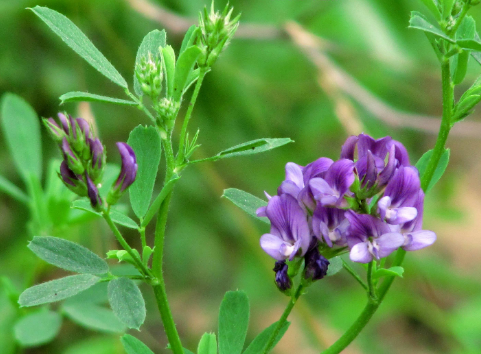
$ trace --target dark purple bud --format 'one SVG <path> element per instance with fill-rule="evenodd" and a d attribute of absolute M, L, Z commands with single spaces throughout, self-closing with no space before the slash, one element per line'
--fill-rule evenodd
<path fill-rule="evenodd" d="M 98 191 L 97 187 L 87 174 L 87 185 L 88 197 L 90 200 L 91 205 L 95 210 L 99 211 L 101 208 L 102 204 L 102 200 Z"/>
<path fill-rule="evenodd" d="M 69 143 L 66 137 L 62 138 L 61 148 L 64 158 L 64 160 L 67 162 L 68 166 L 73 172 L 77 174 L 81 174 L 84 172 L 84 168 L 81 161 L 79 159 L 75 153 L 71 148 Z"/>
<path fill-rule="evenodd" d="M 80 196 L 85 196 L 87 193 L 86 187 L 84 181 L 69 168 L 65 160 L 61 162 L 60 168 L 60 172 L 59 176 L 67 187 L 76 194 Z"/>
<path fill-rule="evenodd" d="M 276 272 L 275 279 L 277 286 L 281 291 L 285 291 L 291 288 L 292 286 L 292 282 L 288 274 L 288 266 L 285 261 L 277 261 L 273 270 Z"/>
<path fill-rule="evenodd" d="M 136 157 L 134 151 L 128 144 L 121 142 L 116 143 L 119 150 L 121 157 L 122 165 L 120 174 L 118 178 L 115 183 L 115 188 L 120 188 L 120 192 L 124 192 L 135 180 L 137 172 L 138 166 L 136 162 Z"/>
<path fill-rule="evenodd" d="M 87 137 L 87 140 L 89 151 L 88 155 L 91 157 L 91 162 L 89 168 L 89 174 L 94 182 L 98 182 L 103 174 L 103 168 L 105 164 L 105 157 L 104 148 L 102 144 L 98 138 L 94 140 Z"/>
<path fill-rule="evenodd" d="M 66 116 L 62 113 L 58 113 L 58 117 L 64 130 L 66 134 L 69 134 L 70 130 L 70 125 L 68 120 Z"/>
<path fill-rule="evenodd" d="M 319 280 L 323 278 L 327 273 L 328 267 L 330 263 L 326 258 L 319 253 L 318 247 L 315 247 L 306 253 L 305 258 L 305 270 L 304 275 L 305 279 L 312 280 Z"/>

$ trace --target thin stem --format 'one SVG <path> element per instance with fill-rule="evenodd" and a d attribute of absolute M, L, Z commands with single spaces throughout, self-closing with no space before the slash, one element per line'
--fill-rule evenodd
<path fill-rule="evenodd" d="M 147 276 L 151 277 L 151 272 L 142 262 L 137 255 L 126 241 L 116 226 L 113 222 L 111 218 L 108 210 L 103 210 L 102 215 L 111 229 L 115 236 L 118 241 L 123 248 L 123 249 L 127 251 L 134 261 L 139 269 Z"/>
<path fill-rule="evenodd" d="M 373 283 L 373 277 L 372 279 L 373 273 L 373 265 L 375 261 L 373 259 L 368 265 L 367 275 L 368 293 L 369 297 L 374 301 L 377 301 L 376 289 Z"/>
<path fill-rule="evenodd" d="M 367 291 L 368 290 L 368 286 L 367 285 L 360 277 L 350 265 L 342 259 L 343 267 L 348 273 L 352 275 L 357 282 Z"/>
<path fill-rule="evenodd" d="M 443 111 L 443 115 L 438 137 L 426 170 L 421 180 L 421 187 L 425 192 L 431 181 L 440 159 L 444 151 L 446 142 L 451 128 L 452 111 L 454 96 L 454 86 L 451 81 L 449 60 L 444 58 L 441 65 L 442 71 Z M 381 285 L 378 292 L 378 300 L 369 297 L 368 302 L 362 313 L 350 328 L 330 347 L 321 354 L 338 354 L 352 342 L 362 330 L 376 311 L 386 295 L 394 280 L 395 276 L 389 276 Z M 396 252 L 396 256 L 392 266 L 401 266 L 406 253 L 402 248 Z"/>
<path fill-rule="evenodd" d="M 185 143 L 189 121 L 191 116 L 202 84 L 205 76 L 207 72 L 207 68 L 200 68 L 199 74 L 194 91 L 193 93 L 184 119 L 180 136 L 179 144 L 176 161 L 177 165 L 182 165 L 184 158 L 184 153 Z"/>
<path fill-rule="evenodd" d="M 151 120 L 155 125 L 156 121 L 156 120 L 152 114 L 145 106 L 140 99 L 139 99 L 127 89 L 126 88 L 125 92 L 128 96 L 138 104 L 138 108 L 142 110 Z"/>
<path fill-rule="evenodd" d="M 453 36 L 456 32 L 461 24 L 463 20 L 471 6 L 469 3 L 469 1 L 466 1 L 462 9 L 460 14 L 457 19 L 456 22 L 452 28 L 448 31 L 448 35 L 451 36 Z"/>
<path fill-rule="evenodd" d="M 145 227 L 141 226 L 139 229 L 140 237 L 141 237 L 142 249 L 144 249 L 147 245 L 146 238 L 146 234 Z M 143 219 L 142 220 L 141 218 L 140 223 L 142 226 Z"/>
<path fill-rule="evenodd" d="M 267 343 L 262 352 L 263 354 L 267 354 L 272 348 L 278 336 L 280 331 L 285 324 L 289 315 L 297 301 L 302 294 L 303 288 L 303 284 L 300 284 L 297 289 L 295 293 L 289 302 L 281 317 L 277 323 L 277 325 L 274 331 L 271 335 Z"/>

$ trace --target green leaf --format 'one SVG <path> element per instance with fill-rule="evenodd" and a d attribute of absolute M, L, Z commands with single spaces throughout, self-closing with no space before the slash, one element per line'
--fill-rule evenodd
<path fill-rule="evenodd" d="M 437 6 L 434 2 L 433 0 L 421 0 L 423 3 L 438 21 L 441 20 L 441 14 Z"/>
<path fill-rule="evenodd" d="M 225 295 L 220 307 L 219 318 L 219 327 L 218 331 L 219 335 L 219 354 L 240 354 L 243 348 L 248 326 L 249 316 L 249 302 L 246 294 L 241 291 L 228 291 Z"/>
<path fill-rule="evenodd" d="M 3 95 L 1 106 L 1 113 L 2 127 L 5 138 L 16 167 L 26 184 L 30 183 L 30 175 L 34 176 L 41 181 L 42 171 L 42 162 L 40 128 L 40 124 L 37 115 L 31 106 L 21 97 L 11 93 L 7 93 Z"/>
<path fill-rule="evenodd" d="M 199 343 L 197 351 L 197 354 L 217 354 L 217 346 L 216 337 L 214 333 L 205 333 L 202 337 Z"/>
<path fill-rule="evenodd" d="M 36 346 L 48 343 L 54 339 L 57 335 L 59 333 L 62 322 L 62 318 L 58 313 L 51 311 L 46 311 L 42 310 L 37 312 L 26 315 L 18 320 L 13 329 L 15 337 L 21 346 L 26 347 Z"/>
<path fill-rule="evenodd" d="M 456 33 L 456 38 L 457 40 L 462 39 L 474 39 L 475 37 L 476 29 L 476 25 L 475 21 L 472 16 L 466 16 L 463 20 Z"/>
<path fill-rule="evenodd" d="M 444 39 L 451 43 L 455 43 L 455 41 L 444 33 L 441 29 L 437 28 L 434 24 L 432 24 L 420 13 L 416 11 L 412 11 L 410 20 L 409 24 L 409 28 L 419 29 L 420 30 L 431 33 L 436 36 Z"/>
<path fill-rule="evenodd" d="M 149 207 L 161 157 L 161 141 L 157 131 L 153 126 L 145 127 L 139 124 L 130 134 L 127 143 L 131 146 L 135 153 L 137 160 L 138 167 L 136 179 L 129 189 L 131 206 L 138 218 L 143 218 Z"/>
<path fill-rule="evenodd" d="M 473 39 L 461 39 L 456 41 L 456 44 L 460 46 L 461 48 L 466 49 L 478 51 L 481 51 L 481 43 Z"/>
<path fill-rule="evenodd" d="M 455 0 L 442 0 L 443 10 L 443 16 L 445 19 L 451 16 L 452 11 L 454 3 L 457 1 Z"/>
<path fill-rule="evenodd" d="M 269 220 L 266 218 L 257 217 L 256 210 L 259 208 L 267 205 L 267 202 L 252 195 L 244 191 L 238 189 L 232 188 L 224 190 L 222 197 L 226 198 L 232 202 L 237 206 L 250 215 L 261 221 L 270 224 Z"/>
<path fill-rule="evenodd" d="M 453 59 L 452 65 L 454 66 L 453 81 L 454 85 L 459 85 L 464 79 L 466 75 L 469 57 L 469 52 L 467 51 L 462 51 L 462 52 L 456 55 Z"/>
<path fill-rule="evenodd" d="M 272 334 L 275 330 L 277 326 L 278 322 L 276 322 L 271 325 L 265 329 L 254 339 L 243 353 L 244 354 L 260 354 L 267 344 Z M 288 329 L 291 322 L 286 321 L 280 330 L 273 344 L 273 348 L 278 343 Z"/>
<path fill-rule="evenodd" d="M 426 193 L 430 191 L 443 175 L 448 165 L 449 161 L 450 153 L 450 149 L 445 149 L 441 157 L 431 180 L 428 186 L 425 191 Z M 422 179 L 425 172 L 428 164 L 434 150 L 428 150 L 419 160 L 415 166 L 418 170 L 420 174 L 420 178 Z"/>
<path fill-rule="evenodd" d="M 175 65 L 175 54 L 173 48 L 169 45 L 162 48 L 161 54 L 166 84 L 166 97 L 173 97 L 174 87 Z"/>
<path fill-rule="evenodd" d="M 193 45 L 197 37 L 198 33 L 198 28 L 196 25 L 192 25 L 188 30 L 184 36 L 179 54 L 180 55 L 188 48 Z"/>
<path fill-rule="evenodd" d="M 177 61 L 175 69 L 174 82 L 174 86 L 173 99 L 176 101 L 180 101 L 188 80 L 190 74 L 193 70 L 195 64 L 201 52 L 200 48 L 196 46 L 191 46 L 184 51 L 179 57 Z"/>
<path fill-rule="evenodd" d="M 22 307 L 26 307 L 59 301 L 75 295 L 89 288 L 101 280 L 99 277 L 88 274 L 81 274 L 66 277 L 54 280 L 34 286 L 27 289 L 20 295 L 18 302 Z"/>
<path fill-rule="evenodd" d="M 102 332 L 113 333 L 122 333 L 126 331 L 126 326 L 121 323 L 110 309 L 105 308 L 105 307 L 93 304 L 76 302 L 78 303 L 67 303 L 62 306 L 63 313 L 74 322 L 86 328 Z"/>
<path fill-rule="evenodd" d="M 329 264 L 326 276 L 331 276 L 336 274 L 340 271 L 342 270 L 343 266 L 342 260 L 340 256 L 336 256 L 336 257 L 329 259 L 330 264 Z"/>
<path fill-rule="evenodd" d="M 115 210 L 110 210 L 110 216 L 113 222 L 128 228 L 134 229 L 138 229 L 139 227 L 137 223 L 129 217 Z M 72 208 L 83 210 L 97 215 L 102 217 L 102 214 L 94 210 L 91 206 L 89 201 L 85 199 L 79 199 L 72 202 Z"/>
<path fill-rule="evenodd" d="M 130 328 L 139 329 L 145 320 L 146 312 L 145 303 L 142 294 L 136 284 L 131 279 L 125 278 L 117 278 L 109 282 L 108 289 L 109 302 L 115 315 L 116 315 L 119 320 Z"/>
<path fill-rule="evenodd" d="M 77 26 L 65 16 L 57 12 L 46 7 L 36 6 L 31 10 L 43 21 L 71 48 L 92 66 L 102 74 L 118 85 L 124 88 L 128 88 L 126 81 L 114 67 L 102 54 Z"/>
<path fill-rule="evenodd" d="M 28 246 L 38 257 L 47 262 L 60 268 L 78 273 L 89 274 L 105 274 L 109 270 L 108 265 L 104 260 L 88 249 L 70 241 L 55 237 L 47 236 L 35 236 Z"/>
<path fill-rule="evenodd" d="M 165 30 L 160 31 L 156 29 L 148 33 L 143 39 L 139 47 L 137 52 L 135 65 L 134 70 L 136 66 L 140 63 L 143 57 L 147 57 L 149 52 L 151 53 L 152 57 L 156 61 L 160 59 L 160 49 L 166 46 L 166 34 Z M 143 92 L 140 85 L 134 72 L 134 90 L 138 96 L 142 96 Z"/>
<path fill-rule="evenodd" d="M 178 175 L 174 175 L 163 187 L 161 191 L 154 201 L 145 215 L 141 225 L 142 227 L 146 227 L 157 212 L 162 202 L 166 197 L 172 190 L 174 186 L 180 178 Z"/>
<path fill-rule="evenodd" d="M 481 101 L 481 95 L 477 94 L 473 95 L 470 95 L 466 97 L 462 97 L 458 103 L 455 107 L 455 113 L 452 118 L 453 122 L 457 122 L 463 119 L 473 112 L 472 111 L 477 104 Z"/>
<path fill-rule="evenodd" d="M 73 92 L 69 92 L 60 96 L 61 104 L 62 106 L 66 102 L 98 102 L 111 103 L 121 105 L 134 106 L 138 106 L 138 103 L 134 102 L 134 101 L 115 98 L 84 92 L 75 91 Z"/>
<path fill-rule="evenodd" d="M 28 204 L 29 202 L 29 197 L 19 188 L 11 182 L 2 176 L 0 176 L 0 191 L 2 191 L 14 199 L 23 203 Z"/>
<path fill-rule="evenodd" d="M 373 275 L 373 279 L 378 279 L 382 277 L 388 276 L 392 276 L 403 277 L 404 269 L 403 267 L 399 266 L 395 266 L 387 269 L 383 268 L 376 270 Z"/>
<path fill-rule="evenodd" d="M 127 354 L 154 354 L 145 344 L 138 339 L 130 335 L 127 334 L 123 336 L 122 335 L 121 340 L 122 344 Z"/>

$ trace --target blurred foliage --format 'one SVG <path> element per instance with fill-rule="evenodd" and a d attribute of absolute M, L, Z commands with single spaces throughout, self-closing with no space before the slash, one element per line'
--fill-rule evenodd
<path fill-rule="evenodd" d="M 279 317 L 287 300 L 273 285 L 273 261 L 261 251 L 257 241 L 268 226 L 249 218 L 221 197 L 224 188 L 238 188 L 262 197 L 264 189 L 271 194 L 283 179 L 285 162 L 292 161 L 303 165 L 321 156 L 337 158 L 342 143 L 348 134 L 338 118 L 333 100 L 317 84 L 317 70 L 294 44 L 284 36 L 276 39 L 236 39 L 221 57 L 205 81 L 191 125 L 192 132 L 199 126 L 201 147 L 194 158 L 207 157 L 238 143 L 264 137 L 289 137 L 297 142 L 265 154 L 192 166 L 177 186 L 167 233 L 165 268 L 167 287 L 177 325 L 187 348 L 193 349 L 202 333 L 216 329 L 218 306 L 226 290 L 244 289 L 250 298 L 252 313 L 248 341 Z M 381 309 L 348 353 L 444 353 L 467 354 L 479 353 L 481 325 L 479 294 L 481 290 L 478 256 L 481 246 L 479 240 L 480 212 L 480 157 L 472 154 L 481 148 L 480 139 L 455 137 L 449 140 L 452 156 L 448 172 L 427 198 L 425 225 L 438 233 L 439 242 L 430 249 L 410 254 L 405 264 L 405 278 L 397 280 Z M 164 26 L 144 17 L 123 0 L 52 0 L 48 1 L 0 0 L 0 92 L 14 92 L 29 102 L 41 117 L 52 117 L 61 108 L 78 115 L 92 114 L 107 150 L 114 151 L 115 141 L 126 141 L 130 130 L 140 123 L 148 123 L 136 109 L 93 103 L 89 106 L 68 103 L 59 108 L 58 96 L 70 91 L 83 91 L 123 98 L 123 92 L 73 53 L 39 20 L 26 7 L 47 6 L 64 14 L 79 26 L 125 78 L 131 78 L 137 47 L 147 32 Z M 254 23 L 280 27 L 287 21 L 294 20 L 313 34 L 329 41 L 329 57 L 382 101 L 400 111 L 429 115 L 441 115 L 440 71 L 429 44 L 421 33 L 407 29 L 410 10 L 426 11 L 420 1 L 346 0 L 295 0 L 257 1 L 235 0 L 230 2 L 242 15 L 241 23 Z M 34 309 L 18 309 L 15 303 L 19 292 L 32 284 L 59 277 L 58 270 L 36 259 L 25 245 L 33 236 L 26 226 L 30 214 L 25 206 L 2 194 L 0 201 L 0 275 L 7 276 L 0 286 L 0 349 L 5 354 L 23 352 L 14 341 L 13 326 L 19 316 L 38 311 Z M 293 324 L 274 352 L 317 353 L 347 328 L 361 310 L 365 300 L 362 290 L 344 271 L 313 286 L 293 314 Z M 109 354 L 123 353 L 117 335 L 99 334 L 65 319 L 56 340 L 45 346 L 29 349 L 24 353 Z M 354 101 L 347 99 L 365 131 L 377 137 L 389 134 L 406 145 L 414 162 L 434 143 L 434 135 L 401 127 L 394 129 L 386 125 Z M 96 219 L 53 229 L 52 234 L 78 242 L 100 254 L 115 248 L 115 242 L 106 225 Z M 133 332 L 156 352 L 165 352 L 166 341 L 151 294 L 146 292 L 148 312 L 147 322 L 140 333 Z M 207 0 L 149 0 L 182 16 L 194 18 Z M 25 190 L 23 183 L 14 167 L 3 136 L 0 140 L 0 174 Z M 55 145 L 42 130 L 43 166 L 47 170 L 49 159 L 58 156 Z M 479 65 L 469 62 L 467 86 L 480 71 Z M 133 245 L 141 245 L 136 235 L 123 228 Z M 170 34 L 168 38 L 177 50 L 181 39 Z M 476 20 L 481 20 L 480 8 L 471 11 Z M 109 162 L 118 162 L 116 155 L 111 153 Z M 153 230 L 148 229 L 147 238 L 152 241 Z M 217 6 L 221 9 L 226 3 L 219 0 Z"/>

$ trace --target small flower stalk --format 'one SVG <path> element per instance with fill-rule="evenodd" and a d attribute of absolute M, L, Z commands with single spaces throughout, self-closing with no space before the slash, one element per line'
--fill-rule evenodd
<path fill-rule="evenodd" d="M 214 2 L 212 2 L 210 12 L 208 12 L 207 7 L 204 7 L 204 11 L 199 14 L 199 27 L 201 31 L 200 42 L 201 42 L 200 46 L 203 52 L 198 61 L 200 67 L 211 67 L 218 58 L 223 50 L 229 43 L 233 37 L 239 25 L 240 14 L 231 20 L 233 8 L 230 8 L 228 3 L 222 12 L 215 11 L 214 6 Z"/>
<path fill-rule="evenodd" d="M 260 238 L 261 248 L 276 261 L 276 283 L 280 290 L 288 289 L 292 282 L 286 278 L 287 268 L 285 261 L 304 260 L 303 280 L 309 282 L 321 279 L 328 273 L 329 261 L 325 256 L 348 252 L 351 260 L 360 263 L 369 263 L 387 257 L 399 248 L 409 251 L 419 250 L 433 244 L 437 238 L 434 232 L 422 229 L 423 204 L 424 198 L 417 169 L 411 165 L 405 147 L 399 142 L 387 137 L 376 140 L 364 133 L 347 139 L 341 150 L 340 160 L 334 161 L 323 157 L 303 167 L 291 162 L 286 164 L 286 177 L 279 187 L 275 196 L 266 194 L 269 200 L 267 206 L 257 209 L 257 216 L 269 218 L 272 230 Z"/>
<path fill-rule="evenodd" d="M 99 192 L 106 163 L 106 155 L 104 146 L 98 138 L 93 136 L 92 131 L 87 121 L 82 118 L 73 118 L 62 113 L 58 113 L 59 124 L 53 118 L 43 119 L 44 124 L 52 137 L 58 144 L 63 156 L 63 160 L 60 167 L 59 177 L 67 188 L 81 197 L 88 197 L 92 208 L 98 211 L 103 211 L 103 202 Z M 107 199 L 110 204 L 115 204 L 128 187 L 132 184 L 136 176 L 137 168 L 135 155 L 132 149 L 126 143 L 117 143 L 122 159 L 122 170 Z"/>

